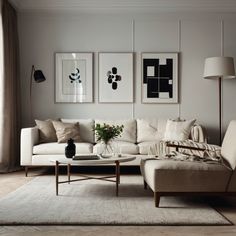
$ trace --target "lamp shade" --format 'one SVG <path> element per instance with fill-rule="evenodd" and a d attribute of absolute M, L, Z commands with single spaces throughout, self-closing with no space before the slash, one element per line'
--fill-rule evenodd
<path fill-rule="evenodd" d="M 232 57 L 211 57 L 205 59 L 204 74 L 204 78 L 212 79 L 216 79 L 220 77 L 221 77 L 224 79 L 230 79 L 235 78 L 235 74 L 234 61 Z"/>
<path fill-rule="evenodd" d="M 35 82 L 40 83 L 46 80 L 46 79 L 42 71 L 40 70 L 35 70 L 34 73 L 34 78 Z"/>

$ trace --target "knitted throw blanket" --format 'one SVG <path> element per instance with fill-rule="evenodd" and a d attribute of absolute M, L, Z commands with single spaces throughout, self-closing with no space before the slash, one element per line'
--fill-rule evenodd
<path fill-rule="evenodd" d="M 203 159 L 207 159 L 214 160 L 216 161 L 221 159 L 221 149 L 219 146 L 205 143 L 201 143 L 195 142 L 191 140 L 187 140 L 183 141 L 172 141 L 168 143 L 173 144 L 179 146 L 183 146 L 195 148 L 204 149 L 204 151 L 202 150 L 187 149 L 183 148 L 179 148 L 178 152 L 186 155 L 199 157 Z"/>
<path fill-rule="evenodd" d="M 215 145 L 210 145 L 206 143 L 198 143 L 191 140 L 187 140 L 183 141 L 172 141 L 168 143 L 176 145 L 181 146 L 191 147 L 203 149 L 205 150 L 196 150 L 181 148 L 178 149 L 178 151 L 174 151 L 168 150 L 170 148 L 166 147 L 165 148 L 165 154 L 156 156 L 155 157 L 147 158 L 148 161 L 148 159 L 163 160 L 167 160 L 169 159 L 179 161 L 189 161 L 200 162 L 215 163 L 219 163 L 224 164 L 224 160 L 221 155 L 221 150 L 219 146 Z"/>

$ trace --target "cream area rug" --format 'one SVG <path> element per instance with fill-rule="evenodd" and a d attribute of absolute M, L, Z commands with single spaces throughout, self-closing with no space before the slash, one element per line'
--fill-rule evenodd
<path fill-rule="evenodd" d="M 120 193 L 119 197 L 115 197 L 115 184 L 113 183 L 96 180 L 91 180 L 59 185 L 59 196 L 55 195 L 55 176 L 40 176 L 19 188 L 15 191 L 0 199 L 0 224 L 3 225 L 63 225 L 110 225 L 231 225 L 229 221 L 199 198 L 169 197 L 162 197 L 160 203 L 160 208 L 155 208 L 154 203 L 153 194 L 151 190 L 144 190 L 141 176 L 121 176 Z M 61 176 L 61 180 L 66 177 Z"/>

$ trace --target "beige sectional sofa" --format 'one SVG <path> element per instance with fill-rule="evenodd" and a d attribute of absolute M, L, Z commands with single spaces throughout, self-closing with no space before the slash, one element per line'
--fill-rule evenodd
<path fill-rule="evenodd" d="M 82 154 L 97 153 L 100 144 L 96 142 L 96 138 L 93 130 L 94 124 L 98 123 L 102 124 L 105 123 L 117 125 L 122 123 L 124 126 L 123 134 L 114 141 L 115 145 L 119 147 L 121 154 L 134 155 L 137 157 L 135 161 L 124 163 L 127 165 L 139 166 L 141 158 L 145 155 L 147 155 L 150 145 L 157 144 L 156 146 L 159 147 L 159 144 L 164 135 L 167 120 L 157 119 L 141 119 L 119 120 L 103 120 L 81 119 L 61 119 L 62 122 L 71 123 L 79 122 L 80 126 L 80 134 L 82 141 L 81 143 L 76 143 L 76 150 L 77 154 Z M 21 134 L 21 165 L 26 167 L 35 166 L 49 166 L 54 164 L 50 160 L 58 158 L 60 156 L 64 156 L 64 152 L 66 144 L 64 143 L 39 143 L 39 132 L 37 127 L 30 128 L 23 128 Z M 198 125 L 196 125 L 191 129 L 190 139 L 200 142 L 204 142 L 205 138 L 202 128 Z"/>
<path fill-rule="evenodd" d="M 141 166 L 141 170 L 144 180 L 145 186 L 148 185 L 153 190 L 155 198 L 155 204 L 158 208 L 161 195 L 165 195 L 188 194 L 186 193 L 197 194 L 236 194 L 236 140 L 235 136 L 236 132 L 236 119 L 230 123 L 224 138 L 221 149 L 222 162 L 217 163 L 183 161 L 167 160 L 142 160 Z"/>

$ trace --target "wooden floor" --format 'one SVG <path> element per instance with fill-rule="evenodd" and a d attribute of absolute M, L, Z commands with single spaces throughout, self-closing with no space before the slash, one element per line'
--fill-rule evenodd
<path fill-rule="evenodd" d="M 185 236 L 210 235 L 219 236 L 217 235 L 227 236 L 236 235 L 236 198 L 220 198 L 213 198 L 209 199 L 217 210 L 231 221 L 235 225 L 229 226 L 158 226 L 0 226 L 0 235 L 13 236 L 29 236 L 33 235 L 37 236 L 41 235 L 48 236 L 75 236 L 79 235 L 90 236 L 119 236 L 126 235 L 133 236 L 146 235 L 155 236 L 159 235 L 172 236 Z M 30 176 L 26 178 L 23 171 L 0 175 L 0 198 L 6 195 L 31 180 L 36 176 L 44 174 L 49 174 L 53 172 L 46 172 L 40 169 L 30 172 Z"/>

